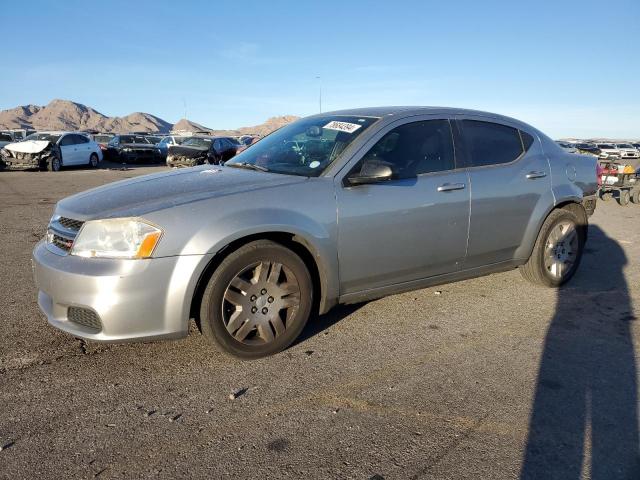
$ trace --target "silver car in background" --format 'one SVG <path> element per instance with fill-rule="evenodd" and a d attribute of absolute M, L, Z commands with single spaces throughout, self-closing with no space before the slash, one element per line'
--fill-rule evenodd
<path fill-rule="evenodd" d="M 104 341 L 126 341 L 187 336 L 189 319 L 194 317 L 204 335 L 224 351 L 243 358 L 257 358 L 280 351 L 296 340 L 311 314 L 323 314 L 336 304 L 361 302 L 391 294 L 519 267 L 527 281 L 556 288 L 570 279 L 578 267 L 586 240 L 587 217 L 595 210 L 596 157 L 566 153 L 548 137 L 527 124 L 503 116 L 470 110 L 422 107 L 389 107 L 338 111 L 304 118 L 276 131 L 221 166 L 205 166 L 145 176 L 110 184 L 63 199 L 56 206 L 46 238 L 35 247 L 33 257 L 39 304 L 50 324 L 81 338 Z"/>

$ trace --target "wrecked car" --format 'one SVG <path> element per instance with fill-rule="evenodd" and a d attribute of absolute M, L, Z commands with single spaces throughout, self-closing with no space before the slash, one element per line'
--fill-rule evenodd
<path fill-rule="evenodd" d="M 116 135 L 108 142 L 107 147 L 106 155 L 109 160 L 127 163 L 134 163 L 138 162 L 155 163 L 161 160 L 161 153 L 160 149 L 150 142 L 144 135 L 129 134 L 123 135 Z"/>
<path fill-rule="evenodd" d="M 228 137 L 211 137 L 195 136 L 186 139 L 181 145 L 173 146 L 169 147 L 167 155 L 167 165 L 171 167 L 187 167 L 206 164 L 218 164 L 227 160 L 235 156 L 241 145 Z"/>
<path fill-rule="evenodd" d="M 86 135 L 72 132 L 42 132 L 29 135 L 24 141 L 8 144 L 0 152 L 1 164 L 3 168 L 14 170 L 29 170 L 34 169 L 54 171 L 59 171 L 63 166 L 80 165 L 87 165 L 96 168 L 102 159 L 102 153 L 97 144 Z"/>
<path fill-rule="evenodd" d="M 60 160 L 61 156 L 60 148 L 57 143 L 61 135 L 42 133 L 30 135 L 27 140 L 20 142 L 10 143 L 4 146 L 0 152 L 1 167 L 7 169 L 18 170 L 37 169 L 41 170 L 58 171 L 61 164 Z"/>

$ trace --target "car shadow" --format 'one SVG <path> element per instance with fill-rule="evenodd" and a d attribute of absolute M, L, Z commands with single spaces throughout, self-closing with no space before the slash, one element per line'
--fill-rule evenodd
<path fill-rule="evenodd" d="M 352 314 L 365 305 L 367 303 L 356 303 L 358 304 L 343 305 L 339 305 L 333 308 L 327 313 L 323 315 L 313 315 L 309 320 L 303 331 L 293 344 L 292 347 L 301 343 L 325 331 L 329 328 Z"/>
<path fill-rule="evenodd" d="M 631 327 L 635 317 L 623 271 L 627 259 L 620 245 L 596 226 L 591 226 L 585 254 L 576 276 L 564 287 L 558 290 L 557 306 L 547 332 L 539 370 L 520 476 L 521 479 L 557 479 L 570 480 L 585 477 L 596 479 L 640 479 L 637 395 L 637 372 Z"/>

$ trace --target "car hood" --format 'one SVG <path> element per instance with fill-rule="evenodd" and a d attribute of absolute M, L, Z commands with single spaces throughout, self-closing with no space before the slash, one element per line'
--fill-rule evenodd
<path fill-rule="evenodd" d="M 75 219 L 84 221 L 93 219 L 138 216 L 179 205 L 235 194 L 307 181 L 306 177 L 285 175 L 219 166 L 214 167 L 208 165 L 138 177 L 109 184 L 68 197 L 60 201 L 56 208 L 56 214 Z"/>
<path fill-rule="evenodd" d="M 48 146 L 50 142 L 45 140 L 28 140 L 21 142 L 11 143 L 5 146 L 6 149 L 13 152 L 30 153 L 37 153 L 41 152 Z"/>
<path fill-rule="evenodd" d="M 208 152 L 207 148 L 192 147 L 186 146 L 171 146 L 168 151 L 168 155 L 173 156 L 179 156 L 183 157 L 190 158 L 200 157 L 204 155 Z"/>

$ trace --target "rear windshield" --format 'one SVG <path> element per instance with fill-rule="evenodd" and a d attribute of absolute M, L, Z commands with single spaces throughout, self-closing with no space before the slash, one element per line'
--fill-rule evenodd
<path fill-rule="evenodd" d="M 10 134 L 4 134 L 0 133 L 0 141 L 11 141 L 13 140 Z"/>
<path fill-rule="evenodd" d="M 111 140 L 112 136 L 106 135 L 96 135 L 95 134 L 94 139 L 97 143 L 107 143 Z"/>

